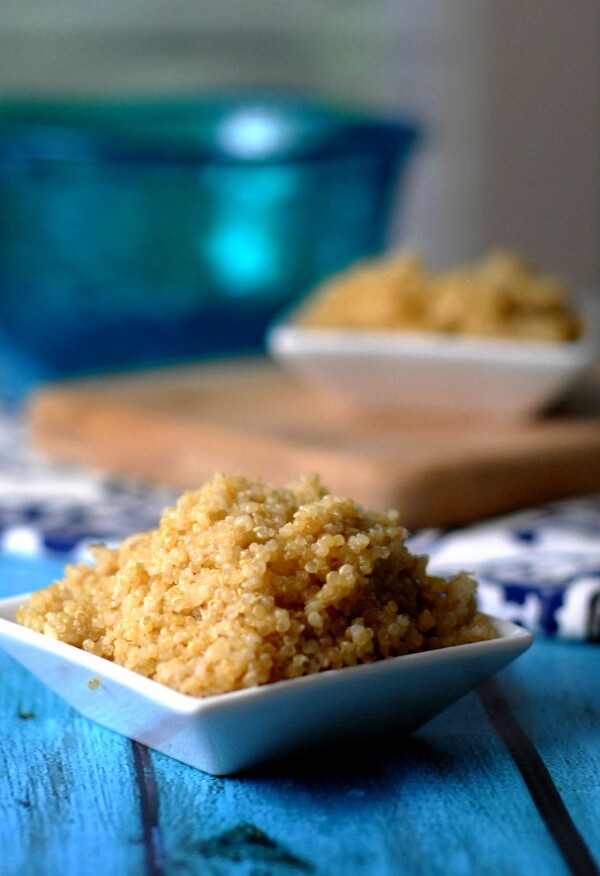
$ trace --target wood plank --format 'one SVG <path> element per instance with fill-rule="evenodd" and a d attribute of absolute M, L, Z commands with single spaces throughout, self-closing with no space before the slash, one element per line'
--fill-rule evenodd
<path fill-rule="evenodd" d="M 567 808 L 600 869 L 600 646 L 574 643 L 549 642 L 539 639 L 527 653 L 503 673 L 504 688 L 515 716 L 528 734 L 542 757 Z"/>
<path fill-rule="evenodd" d="M 86 381 L 42 389 L 31 401 L 30 418 L 33 441 L 41 451 L 64 460 L 90 464 L 184 488 L 196 487 L 216 470 L 235 470 L 282 484 L 306 471 L 319 471 L 330 489 L 375 507 L 397 507 L 405 524 L 414 527 L 456 524 L 566 496 L 600 490 L 600 410 L 581 416 L 572 414 L 519 423 L 503 423 L 395 414 L 364 415 L 336 404 L 301 385 L 266 361 L 246 360 Z"/>
<path fill-rule="evenodd" d="M 215 779 L 160 755 L 152 755 L 160 802 L 160 826 L 166 853 L 164 872 L 245 872 L 346 874 L 350 866 L 355 874 L 434 873 L 496 872 L 558 874 L 567 872 L 511 763 L 474 695 L 468 696 L 398 748 L 356 755 L 352 769 L 344 759 L 325 760 L 320 756 L 261 769 L 233 779 Z M 82 843 L 93 855 L 98 872 L 124 873 L 145 872 L 135 839 L 140 827 L 122 828 L 138 810 L 137 800 L 124 794 L 120 786 L 126 776 L 129 787 L 132 770 L 123 768 L 119 738 L 65 712 L 53 698 L 15 666 L 9 698 L 13 706 L 16 690 L 22 717 L 15 717 L 16 735 L 7 723 L 7 698 L 3 696 L 0 706 L 12 756 L 9 782 L 3 781 L 0 833 L 5 854 L 3 875 L 49 872 L 60 854 L 60 873 L 80 873 Z M 570 783 L 574 795 L 582 791 L 577 763 L 571 766 Z M 74 757 L 70 733 L 84 749 L 85 763 Z M 65 733 L 48 732 L 54 722 L 64 722 Z M 34 800 L 25 796 L 32 775 L 35 779 Z M 0 693 L 6 690 L 4 667 L 0 662 Z M 41 719 L 42 734 L 30 732 L 35 720 Z M 544 725 L 554 745 L 556 741 L 551 722 Z M 111 753 L 117 755 L 111 769 L 99 765 L 109 763 Z M 9 774 L 0 754 L 1 775 Z M 581 656 L 589 655 L 591 646 L 582 647 Z M 589 797 L 597 802 L 592 781 Z"/>
<path fill-rule="evenodd" d="M 272 873 L 305 872 L 344 874 L 351 862 L 355 874 L 394 874 L 399 864 L 398 849 L 402 849 L 402 867 L 414 874 L 481 872 L 548 873 L 566 872 L 512 764 L 490 727 L 475 697 L 470 696 L 435 720 L 399 749 L 358 756 L 351 772 L 345 761 L 326 762 L 320 757 L 263 769 L 234 779 L 214 779 L 161 756 L 152 755 L 160 799 L 160 823 L 166 854 L 165 872 L 192 872 L 208 866 L 220 873 L 238 872 L 240 862 Z M 15 668 L 22 713 L 13 756 L 10 787 L 14 803 L 19 782 L 14 768 L 14 752 L 30 745 L 36 797 L 38 834 L 30 826 L 37 816 L 29 812 L 16 826 L 13 811 L 1 822 L 8 838 L 18 829 L 26 851 L 31 841 L 31 869 L 24 868 L 12 841 L 2 845 L 11 851 L 3 874 L 41 872 L 60 852 L 63 872 L 76 874 L 81 841 L 92 851 L 108 843 L 96 860 L 110 868 L 102 872 L 142 872 L 140 860 L 129 870 L 117 860 L 131 850 L 131 836 L 115 836 L 113 822 L 138 810 L 136 798 L 114 793 L 114 776 L 125 777 L 118 738 L 82 720 L 56 712 L 57 703 L 43 703 L 50 695 L 28 690 L 26 674 Z M 65 722 L 66 731 L 85 741 L 85 770 L 59 733 L 48 733 L 49 711 L 51 720 Z M 29 723 L 32 712 L 44 720 L 43 737 L 32 740 Z M 79 800 L 72 800 L 71 780 L 76 770 Z M 112 748 L 118 759 L 111 769 L 97 767 L 109 761 Z M 107 782 L 113 797 L 108 813 L 101 811 L 107 800 Z M 573 791 L 583 789 L 570 771 Z M 90 842 L 86 830 L 92 820 L 94 836 Z M 23 770 L 21 780 L 27 782 L 29 771 Z"/>
<path fill-rule="evenodd" d="M 52 581 L 64 576 L 65 561 L 61 559 L 48 558 L 38 559 L 23 556 L 0 553 L 0 599 L 48 586 Z"/>
<path fill-rule="evenodd" d="M 504 746 L 493 731 L 476 696 L 470 695 L 441 715 L 412 738 L 383 749 L 328 757 L 317 755 L 251 771 L 243 776 L 220 779 L 205 776 L 158 754 L 152 756 L 161 795 L 160 824 L 166 843 L 167 858 L 175 871 L 185 861 L 191 873 L 210 867 L 220 874 L 244 872 L 311 873 L 338 876 L 351 872 L 357 876 L 384 876 L 404 872 L 419 876 L 427 874 L 502 873 L 556 876 L 568 872 Z"/>
<path fill-rule="evenodd" d="M 4 876 L 35 876 L 54 873 L 72 876 L 95 872 L 126 876 L 145 872 L 145 853 L 137 792 L 134 777 L 130 742 L 91 723 L 78 715 L 7 656 L 0 653 L 0 724 L 2 731 L 0 751 L 0 873 Z"/>
<path fill-rule="evenodd" d="M 38 876 L 42 873 L 60 873 L 66 876 L 82 876 L 82 857 L 92 863 L 92 871 L 127 876 L 145 871 L 145 854 L 139 804 L 130 742 L 84 719 L 0 650 L 0 876 Z M 44 586 L 61 573 L 64 564 L 61 560 L 38 559 L 0 553 L 0 598 Z"/>

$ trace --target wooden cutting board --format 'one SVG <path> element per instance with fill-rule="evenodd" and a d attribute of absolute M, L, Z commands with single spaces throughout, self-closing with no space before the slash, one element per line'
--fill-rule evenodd
<path fill-rule="evenodd" d="M 234 470 L 281 485 L 307 471 L 318 471 L 331 491 L 348 495 L 373 508 L 398 507 L 403 524 L 413 527 L 459 524 L 553 499 L 600 490 L 600 380 L 582 389 L 580 395 L 571 397 L 570 408 L 536 421 L 516 424 L 442 419 L 407 413 L 368 415 L 350 410 L 298 383 L 264 359 L 250 359 L 66 383 L 43 388 L 32 398 L 29 413 L 33 443 L 43 452 L 58 459 L 90 465 L 183 488 L 197 487 L 216 470 Z"/>

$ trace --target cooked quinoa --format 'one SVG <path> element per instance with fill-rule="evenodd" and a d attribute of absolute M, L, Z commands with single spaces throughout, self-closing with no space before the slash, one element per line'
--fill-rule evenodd
<path fill-rule="evenodd" d="M 579 338 L 583 327 L 571 310 L 567 288 L 558 280 L 541 272 L 514 253 L 500 251 L 489 254 L 480 261 L 446 271 L 435 272 L 427 268 L 419 257 L 411 254 L 375 259 L 361 263 L 326 281 L 315 293 L 306 309 L 302 322 L 306 327 L 380 330 L 409 330 L 484 337 L 498 337 L 544 341 L 567 341 Z"/>
<path fill-rule="evenodd" d="M 118 548 L 93 547 L 93 566 L 82 563 L 67 566 L 65 578 L 34 594 L 19 611 L 16 620 L 30 628 L 110 660 L 191 696 L 207 696 L 395 656 L 494 638 L 495 633 L 487 619 L 476 611 L 474 580 L 464 572 L 448 580 L 426 574 L 426 557 L 412 555 L 405 545 L 406 530 L 399 525 L 396 512 L 366 511 L 350 499 L 331 495 L 314 474 L 281 488 L 233 474 L 218 474 L 198 490 L 184 493 L 174 507 L 166 508 L 156 529 L 127 538 Z"/>

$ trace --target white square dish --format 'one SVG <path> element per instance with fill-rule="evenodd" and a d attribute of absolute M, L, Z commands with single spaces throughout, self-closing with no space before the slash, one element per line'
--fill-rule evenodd
<path fill-rule="evenodd" d="M 28 629 L 14 622 L 16 610 L 30 594 L 0 600 L 0 646 L 81 714 L 110 729 L 212 775 L 228 775 L 271 759 L 321 745 L 362 740 L 386 734 L 411 732 L 523 653 L 532 643 L 531 633 L 509 622 L 493 619 L 498 639 L 390 659 L 371 664 L 319 673 L 301 678 L 201 699 L 184 695 L 111 662 Z"/>
<path fill-rule="evenodd" d="M 288 319 L 272 326 L 267 336 L 268 351 L 275 360 L 302 380 L 357 408 L 418 410 L 503 418 L 521 418 L 540 412 L 561 396 L 598 358 L 597 309 L 589 305 L 585 308 L 585 334 L 579 341 L 555 342 L 484 338 L 400 331 L 369 331 L 305 328 L 298 320 L 306 304 Z"/>

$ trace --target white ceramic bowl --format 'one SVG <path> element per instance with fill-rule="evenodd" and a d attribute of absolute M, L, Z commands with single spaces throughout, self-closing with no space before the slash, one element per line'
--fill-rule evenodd
<path fill-rule="evenodd" d="M 476 338 L 414 332 L 341 330 L 306 328 L 300 325 L 296 315 L 273 326 L 267 336 L 268 349 L 273 358 L 304 381 L 312 384 L 354 407 L 368 409 L 410 409 L 505 418 L 521 418 L 541 411 L 561 396 L 595 361 L 598 354 L 597 331 L 597 308 L 585 308 L 586 333 L 582 339 L 574 342 L 553 342 Z"/>
<path fill-rule="evenodd" d="M 363 740 L 391 733 L 411 732 L 524 652 L 532 642 L 532 634 L 509 622 L 493 619 L 498 639 L 385 660 L 373 664 L 324 672 L 292 680 L 202 699 L 183 695 L 118 665 L 18 625 L 13 619 L 18 606 L 28 599 L 29 593 L 0 601 L 0 646 L 83 715 L 110 729 L 213 775 L 230 774 L 270 759 L 325 744 Z"/>

